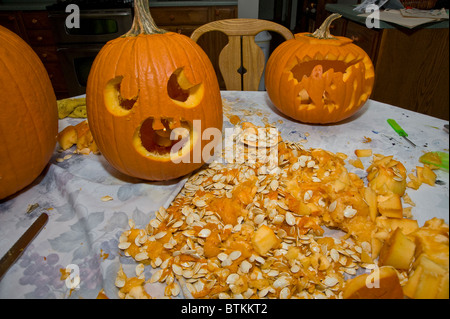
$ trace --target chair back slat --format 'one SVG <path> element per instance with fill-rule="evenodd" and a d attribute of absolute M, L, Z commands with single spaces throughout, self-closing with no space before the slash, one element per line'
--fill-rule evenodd
<path fill-rule="evenodd" d="M 279 33 L 287 40 L 292 39 L 294 36 L 290 30 L 281 25 L 271 21 L 256 19 L 226 19 L 211 22 L 201 26 L 192 33 L 191 37 L 195 42 L 205 33 L 212 31 L 218 31 L 222 32 L 228 36 L 228 44 L 224 47 L 219 56 L 219 68 L 224 79 L 227 90 L 252 91 L 258 90 L 259 84 L 264 70 L 265 62 L 263 50 L 255 43 L 255 36 L 262 31 L 270 31 Z"/>

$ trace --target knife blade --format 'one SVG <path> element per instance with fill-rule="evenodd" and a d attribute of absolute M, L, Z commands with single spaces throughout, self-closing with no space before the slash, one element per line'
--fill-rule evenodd
<path fill-rule="evenodd" d="M 388 119 L 387 121 L 388 123 L 394 130 L 398 135 L 402 137 L 407 141 L 413 146 L 416 147 L 416 146 L 409 138 L 408 140 L 408 135 L 397 122 L 393 119 Z"/>
<path fill-rule="evenodd" d="M 48 220 L 48 216 L 46 213 L 42 213 L 36 220 L 25 232 L 0 260 L 0 281 L 8 270 L 22 254 L 31 241 L 34 239 L 44 226 Z"/>

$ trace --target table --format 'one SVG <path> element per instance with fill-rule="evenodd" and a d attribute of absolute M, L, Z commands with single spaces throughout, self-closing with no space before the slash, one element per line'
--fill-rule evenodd
<path fill-rule="evenodd" d="M 117 298 L 117 288 L 113 285 L 120 265 L 135 264 L 133 259 L 122 256 L 117 246 L 120 234 L 129 227 L 128 220 L 133 219 L 138 229 L 146 226 L 160 206 L 168 206 L 182 187 L 187 177 L 169 182 L 145 182 L 122 175 L 113 169 L 101 155 L 75 155 L 61 162 L 56 160 L 72 153 L 73 149 L 60 153 L 57 146 L 48 167 L 32 185 L 9 199 L 0 203 L 0 256 L 3 256 L 39 215 L 45 211 L 50 217 L 45 227 L 32 242 L 0 282 L 0 298 L 96 298 L 102 287 L 109 298 Z M 342 152 L 355 159 L 354 150 L 371 148 L 375 154 L 392 155 L 403 163 L 409 173 L 417 166 L 423 166 L 417 160 L 426 151 L 448 151 L 449 135 L 442 129 L 446 121 L 371 100 L 354 116 L 340 123 L 328 125 L 309 125 L 296 122 L 284 116 L 275 109 L 265 92 L 244 92 L 224 91 L 224 128 L 231 128 L 230 117 L 234 114 L 242 120 L 250 121 L 257 125 L 274 124 L 285 140 L 302 142 L 305 148 L 320 148 L 333 152 Z M 420 224 L 433 217 L 439 217 L 449 223 L 449 174 L 442 171 L 436 171 L 438 184 L 434 186 L 422 185 L 417 191 L 406 189 L 409 195 L 416 205 L 411 211 Z M 413 147 L 395 133 L 385 121 L 392 117 L 409 133 L 409 137 L 418 147 Z M 60 119 L 60 130 L 83 119 Z M 72 281 L 74 273 L 79 273 L 80 279 L 79 289 L 69 289 Z M 348 165 L 348 169 L 362 177 L 367 176 L 365 171 Z M 35 204 L 40 205 L 31 212 L 27 213 L 28 206 Z M 111 201 L 104 202 L 100 199 L 107 195 L 113 197 Z M 367 168 L 371 158 L 362 159 Z M 63 274 L 67 271 L 72 274 L 66 280 Z"/>

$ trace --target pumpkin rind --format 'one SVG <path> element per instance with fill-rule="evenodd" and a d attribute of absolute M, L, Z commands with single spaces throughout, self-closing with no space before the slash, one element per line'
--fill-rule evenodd
<path fill-rule="evenodd" d="M 17 192 L 32 183 L 40 174 L 48 163 L 55 149 L 58 130 L 58 119 L 56 99 L 49 77 L 41 61 L 34 51 L 16 34 L 0 26 L 0 103 L 1 107 L 0 116 L 0 199 L 3 199 Z"/>
<path fill-rule="evenodd" d="M 272 102 L 282 113 L 301 122 L 322 124 L 339 122 L 351 116 L 361 108 L 370 96 L 374 81 L 374 70 L 372 62 L 366 52 L 354 44 L 351 39 L 340 37 L 317 38 L 310 33 L 295 34 L 295 38 L 284 42 L 273 52 L 268 61 L 266 68 L 265 82 L 267 92 Z"/>
<path fill-rule="evenodd" d="M 87 100 L 87 115 L 90 128 L 100 151 L 109 163 L 124 174 L 146 180 L 170 180 L 187 174 L 200 167 L 204 162 L 202 158 L 196 162 L 192 156 L 194 148 L 201 151 L 211 141 L 205 140 L 200 142 L 200 137 L 206 128 L 215 128 L 221 132 L 223 120 L 221 95 L 215 72 L 209 59 L 200 47 L 188 37 L 172 32 L 156 32 L 152 34 L 143 33 L 127 35 L 108 42 L 98 54 L 92 66 L 88 81 L 86 94 Z M 201 130 L 193 134 L 191 149 L 186 149 L 183 158 L 190 157 L 189 163 L 175 163 L 165 154 L 157 154 L 153 151 L 146 151 L 143 145 L 146 131 L 156 130 L 156 125 L 163 129 L 162 123 L 178 123 L 174 126 L 192 126 L 195 120 L 201 120 Z M 116 83 L 116 92 L 112 85 Z"/>

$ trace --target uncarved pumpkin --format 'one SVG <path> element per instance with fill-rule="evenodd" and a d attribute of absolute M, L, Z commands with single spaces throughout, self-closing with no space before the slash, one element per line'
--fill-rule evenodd
<path fill-rule="evenodd" d="M 146 180 L 170 180 L 187 174 L 200 167 L 208 159 L 201 155 L 206 146 L 212 146 L 210 136 L 202 138 L 203 132 L 209 128 L 214 128 L 221 133 L 223 120 L 221 95 L 215 72 L 211 63 L 204 51 L 191 39 L 183 35 L 158 29 L 149 12 L 148 1 L 138 0 L 135 4 L 135 17 L 131 30 L 123 36 L 107 43 L 98 54 L 92 66 L 88 79 L 86 95 L 88 122 L 95 141 L 101 153 L 111 165 L 124 174 Z M 171 133 L 177 129 L 186 133 L 170 137 Z"/>
<path fill-rule="evenodd" d="M 267 63 L 265 77 L 266 90 L 273 104 L 284 114 L 299 121 L 309 123 L 334 123 L 348 118 L 360 109 L 370 96 L 374 81 L 374 69 L 371 59 L 364 50 L 352 43 L 351 39 L 339 36 L 332 36 L 329 32 L 329 26 L 333 20 L 341 16 L 337 14 L 333 14 L 328 17 L 320 28 L 315 33 L 296 33 L 295 38 L 284 42 L 273 52 Z"/>
<path fill-rule="evenodd" d="M 58 131 L 58 119 L 56 99 L 48 74 L 39 58 L 29 45 L 14 33 L 0 26 L 0 161 L 0 199 L 6 198 L 27 186 L 35 180 L 44 169 L 52 155 L 56 145 L 56 138 Z"/>

